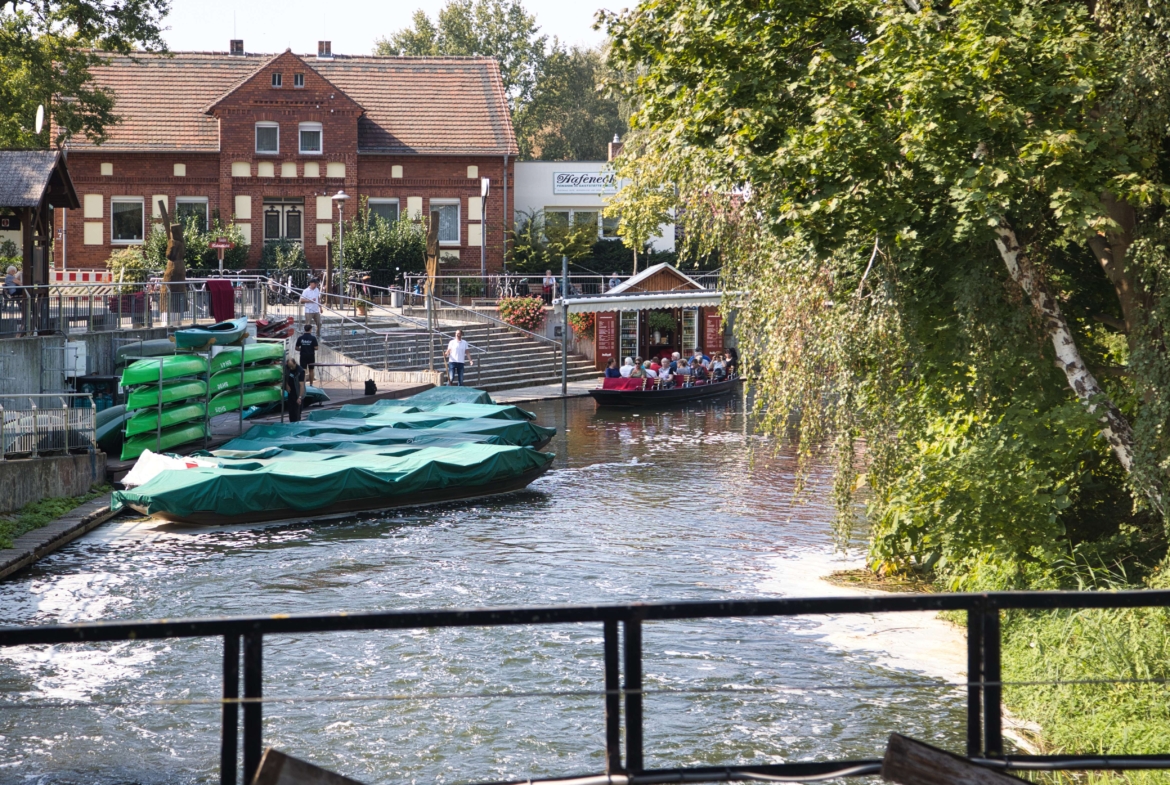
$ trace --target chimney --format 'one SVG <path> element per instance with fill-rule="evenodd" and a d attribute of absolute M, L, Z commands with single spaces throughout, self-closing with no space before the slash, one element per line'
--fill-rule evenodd
<path fill-rule="evenodd" d="M 230 42 L 230 48 L 229 52 L 231 56 L 245 56 L 244 43 L 242 39 L 232 39 Z"/>
<path fill-rule="evenodd" d="M 613 141 L 608 144 L 608 161 L 611 162 L 622 152 L 623 144 L 620 140 L 619 136 L 615 134 Z"/>
<path fill-rule="evenodd" d="M 329 41 L 318 41 L 318 48 L 317 59 L 332 59 L 331 42 Z"/>

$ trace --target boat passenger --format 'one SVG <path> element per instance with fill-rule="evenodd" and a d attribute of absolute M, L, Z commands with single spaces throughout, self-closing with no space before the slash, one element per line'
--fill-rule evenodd
<path fill-rule="evenodd" d="M 729 347 L 727 351 L 726 360 L 726 367 L 729 375 L 734 375 L 738 369 L 739 359 L 738 350 L 734 347 Z"/>
<path fill-rule="evenodd" d="M 709 379 L 709 375 L 705 366 L 698 357 L 692 359 L 692 376 L 695 381 L 703 381 Z"/>
<path fill-rule="evenodd" d="M 727 377 L 726 365 L 724 361 L 722 353 L 716 353 L 712 361 L 711 368 L 711 374 L 714 380 L 719 381 L 725 380 Z"/>
<path fill-rule="evenodd" d="M 629 378 L 646 378 L 646 373 L 643 367 L 643 361 L 641 357 L 636 357 L 633 362 L 633 367 L 629 374 Z"/>
<path fill-rule="evenodd" d="M 618 367 L 617 358 L 610 358 L 606 366 L 604 374 L 605 378 L 621 378 L 621 373 Z"/>
<path fill-rule="evenodd" d="M 626 357 L 623 365 L 620 369 L 620 374 L 624 379 L 629 377 L 634 367 L 633 358 L 629 357 Z"/>
<path fill-rule="evenodd" d="M 656 376 L 661 377 L 661 372 L 663 368 L 659 360 L 660 359 L 656 357 L 651 359 L 650 364 L 650 370 L 654 372 Z"/>
<path fill-rule="evenodd" d="M 305 393 L 305 373 L 294 358 L 290 357 L 286 361 L 284 372 L 284 388 L 286 395 L 285 405 L 287 410 L 290 422 L 299 422 L 301 418 L 301 411 Z"/>
<path fill-rule="evenodd" d="M 698 359 L 701 364 L 705 367 L 709 367 L 710 361 L 710 357 L 704 354 L 701 348 L 696 347 L 694 351 L 694 359 Z"/>

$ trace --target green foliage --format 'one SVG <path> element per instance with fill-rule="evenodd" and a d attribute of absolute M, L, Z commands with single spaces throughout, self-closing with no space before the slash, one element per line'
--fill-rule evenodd
<path fill-rule="evenodd" d="M 116 122 L 113 93 L 95 87 L 89 70 L 103 62 L 103 56 L 94 50 L 127 54 L 137 49 L 166 50 L 161 35 L 161 20 L 170 8 L 170 0 L 123 0 L 113 3 L 90 0 L 15 0 L 0 4 L 0 86 L 0 147 L 46 148 L 78 133 L 95 142 L 104 140 L 108 128 Z M 47 114 L 45 126 L 40 135 L 34 130 L 37 105 L 44 104 Z M 57 125 L 57 138 L 50 138 L 52 124 Z"/>
<path fill-rule="evenodd" d="M 153 267 L 143 254 L 142 247 L 132 246 L 113 252 L 106 262 L 106 268 L 110 274 L 110 280 L 116 284 L 128 284 L 119 288 L 121 293 L 132 293 L 141 291 L 141 287 L 129 286 L 133 283 L 146 283 L 149 279 Z"/>
<path fill-rule="evenodd" d="M 111 487 L 104 485 L 93 486 L 88 493 L 78 497 L 64 497 L 50 498 L 28 504 L 10 515 L 0 516 L 0 548 L 12 548 L 15 539 L 23 534 L 45 526 L 68 513 L 77 507 L 109 492 Z"/>
<path fill-rule="evenodd" d="M 367 271 L 380 270 L 394 271 L 397 277 L 404 274 L 417 274 L 425 272 L 425 223 L 416 223 L 405 217 L 391 223 L 370 212 L 367 198 L 363 198 L 356 216 L 347 221 L 344 228 L 344 258 L 346 269 Z"/>
<path fill-rule="evenodd" d="M 20 251 L 15 242 L 10 239 L 0 240 L 0 258 L 6 259 L 19 258 Z"/>
<path fill-rule="evenodd" d="M 226 237 L 235 244 L 233 248 L 224 251 L 224 268 L 234 270 L 246 267 L 249 248 L 239 227 L 234 224 L 223 226 L 217 217 L 213 218 L 210 230 L 204 231 L 198 216 L 187 216 L 183 229 L 185 247 L 184 258 L 188 277 L 196 277 L 219 269 L 217 249 L 209 248 L 209 243 L 220 237 Z M 142 246 L 144 256 L 152 269 L 159 270 L 164 269 L 167 263 L 166 257 L 167 235 L 159 221 Z"/>
<path fill-rule="evenodd" d="M 500 299 L 497 303 L 500 318 L 507 323 L 534 333 L 543 323 L 544 317 L 543 301 L 539 298 L 533 297 L 511 297 Z"/>
<path fill-rule="evenodd" d="M 617 99 L 601 88 L 607 74 L 602 51 L 567 47 L 540 34 L 536 21 L 519 0 L 447 0 L 434 21 L 421 9 L 412 16 L 412 25 L 377 41 L 374 54 L 428 56 L 445 55 L 494 57 L 498 62 L 522 158 L 549 160 L 605 160 L 609 140 L 626 132 L 624 113 Z"/>
<path fill-rule="evenodd" d="M 562 256 L 567 256 L 571 263 L 580 261 L 590 256 L 597 241 L 597 227 L 589 223 L 575 223 L 571 225 L 563 221 L 551 220 L 540 210 L 529 211 L 518 211 L 514 226 L 510 232 L 509 243 L 512 253 L 510 270 L 519 273 L 538 274 L 547 269 L 559 269 Z"/>
<path fill-rule="evenodd" d="M 266 270 L 278 272 L 284 274 L 294 270 L 300 270 L 309 269 L 302 244 L 294 241 L 282 240 L 265 243 L 262 252 L 261 267 Z"/>

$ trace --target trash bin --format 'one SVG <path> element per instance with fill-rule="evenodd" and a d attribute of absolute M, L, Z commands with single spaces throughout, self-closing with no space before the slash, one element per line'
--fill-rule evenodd
<path fill-rule="evenodd" d="M 401 308 L 403 305 L 403 291 L 399 289 L 391 289 L 391 305 L 395 308 Z"/>

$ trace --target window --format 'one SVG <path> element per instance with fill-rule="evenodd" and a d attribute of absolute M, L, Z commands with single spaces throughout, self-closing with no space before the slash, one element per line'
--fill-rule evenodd
<path fill-rule="evenodd" d="M 205 231 L 209 228 L 208 219 L 208 199 L 204 197 L 179 197 L 176 201 L 176 216 L 180 224 L 186 225 L 190 217 L 195 217 L 198 226 Z"/>
<path fill-rule="evenodd" d="M 460 245 L 460 205 L 458 200 L 448 200 L 430 199 L 430 211 L 439 213 L 439 223 L 438 238 L 441 245 Z"/>
<path fill-rule="evenodd" d="M 116 244 L 132 244 L 144 242 L 144 200 L 140 197 L 114 197 L 111 201 L 111 241 Z"/>
<path fill-rule="evenodd" d="M 274 154 L 279 153 L 279 127 L 277 123 L 271 122 L 261 122 L 256 124 L 256 152 L 259 154 Z"/>
<path fill-rule="evenodd" d="M 296 73 L 294 76 L 294 88 L 304 88 L 305 84 L 304 73 Z"/>
<path fill-rule="evenodd" d="M 279 72 L 274 72 L 271 79 L 272 87 L 277 88 L 282 87 L 282 74 Z"/>
<path fill-rule="evenodd" d="M 618 235 L 619 217 L 603 217 L 602 222 L 602 239 L 618 239 Z"/>
<path fill-rule="evenodd" d="M 265 242 L 274 242 L 282 240 L 298 242 L 303 242 L 303 220 L 304 202 L 303 198 L 274 198 L 264 198 L 263 228 Z"/>
<path fill-rule="evenodd" d="M 595 211 L 585 211 L 573 210 L 573 220 L 574 226 L 591 226 L 595 228 L 598 226 L 599 213 Z"/>
<path fill-rule="evenodd" d="M 554 233 L 567 231 L 571 227 L 575 228 L 583 226 L 592 227 L 596 232 L 600 215 L 598 209 L 554 207 L 544 210 L 546 235 L 550 230 Z"/>
<path fill-rule="evenodd" d="M 371 218 L 378 218 L 392 224 L 399 220 L 399 203 L 397 199 L 380 199 L 370 198 L 368 204 Z"/>
<path fill-rule="evenodd" d="M 309 122 L 299 124 L 299 152 L 302 154 L 322 154 L 322 127 L 321 123 Z"/>
<path fill-rule="evenodd" d="M 545 210 L 545 225 L 547 229 L 558 230 L 567 229 L 570 224 L 571 212 L 567 210 Z"/>

